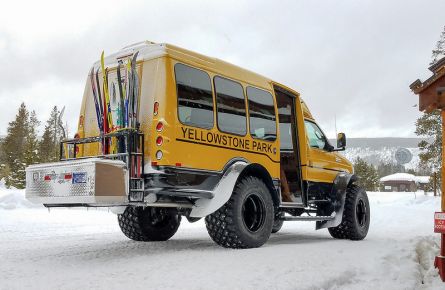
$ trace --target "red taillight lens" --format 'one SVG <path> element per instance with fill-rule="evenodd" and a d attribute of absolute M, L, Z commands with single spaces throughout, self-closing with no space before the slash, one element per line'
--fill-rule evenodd
<path fill-rule="evenodd" d="M 154 116 L 158 115 L 159 104 L 160 103 L 156 102 L 155 101 L 154 106 L 153 112 Z"/>
<path fill-rule="evenodd" d="M 162 136 L 158 136 L 156 140 L 156 144 L 159 146 L 163 144 L 163 140 Z"/>
<path fill-rule="evenodd" d="M 156 129 L 159 133 L 160 132 L 163 130 L 164 126 L 162 122 L 158 122 L 158 124 L 156 125 Z"/>
<path fill-rule="evenodd" d="M 79 133 L 77 133 L 74 135 L 74 139 L 79 139 L 80 137 Z M 76 146 L 75 147 L 76 154 L 79 153 L 79 148 L 80 147 Z"/>

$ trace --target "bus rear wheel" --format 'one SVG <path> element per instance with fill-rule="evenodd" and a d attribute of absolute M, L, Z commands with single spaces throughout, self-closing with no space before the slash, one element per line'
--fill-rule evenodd
<path fill-rule="evenodd" d="M 253 248 L 262 246 L 268 239 L 272 230 L 274 219 L 274 213 L 273 202 L 269 191 L 266 185 L 259 178 L 248 176 L 237 183 L 230 199 L 219 209 L 215 212 L 207 216 L 205 220 L 207 230 L 212 240 L 223 247 L 232 248 Z"/>
<path fill-rule="evenodd" d="M 175 234 L 179 227 L 181 221 L 181 217 L 176 209 L 172 208 L 141 207 L 128 206 L 123 214 L 118 214 L 118 221 L 122 232 L 129 238 L 136 241 L 165 241 L 171 238 Z"/>

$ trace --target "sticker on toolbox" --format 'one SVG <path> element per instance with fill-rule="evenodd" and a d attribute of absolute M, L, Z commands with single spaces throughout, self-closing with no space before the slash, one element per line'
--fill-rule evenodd
<path fill-rule="evenodd" d="M 85 172 L 77 172 L 72 174 L 72 183 L 75 184 L 86 183 L 87 181 L 87 173 Z"/>

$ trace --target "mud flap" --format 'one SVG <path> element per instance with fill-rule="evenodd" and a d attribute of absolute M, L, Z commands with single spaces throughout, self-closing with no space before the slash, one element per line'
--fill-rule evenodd
<path fill-rule="evenodd" d="M 354 175 L 348 173 L 342 172 L 337 175 L 334 181 L 331 196 L 332 203 L 329 209 L 330 213 L 326 208 L 321 215 L 333 216 L 334 218 L 330 220 L 316 222 L 316 230 L 324 228 L 336 227 L 340 224 L 342 220 L 348 184 L 350 183 L 351 179 L 357 179 Z"/>
<path fill-rule="evenodd" d="M 190 217 L 197 218 L 204 217 L 216 211 L 227 202 L 232 194 L 234 187 L 239 176 L 246 166 L 248 165 L 247 162 L 237 161 L 228 168 L 224 173 L 221 179 L 213 191 L 214 195 L 213 199 L 204 199 L 204 198 L 197 200 L 190 213 Z"/>

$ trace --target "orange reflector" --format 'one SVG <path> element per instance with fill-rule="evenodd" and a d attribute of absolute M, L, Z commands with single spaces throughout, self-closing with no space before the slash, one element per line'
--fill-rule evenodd
<path fill-rule="evenodd" d="M 159 132 L 161 132 L 163 130 L 164 126 L 162 122 L 159 122 L 156 126 L 156 130 Z"/>
<path fill-rule="evenodd" d="M 158 164 L 158 162 L 154 161 L 152 161 L 151 164 L 153 166 L 157 166 Z"/>
<path fill-rule="evenodd" d="M 178 162 L 176 163 L 175 164 L 175 165 L 180 167 L 181 165 L 182 167 L 182 164 Z"/>
<path fill-rule="evenodd" d="M 162 136 L 158 136 L 156 140 L 156 144 L 159 146 L 163 144 L 163 140 Z"/>
<path fill-rule="evenodd" d="M 156 102 L 155 101 L 154 106 L 153 112 L 154 116 L 158 115 L 159 104 L 160 103 Z"/>

